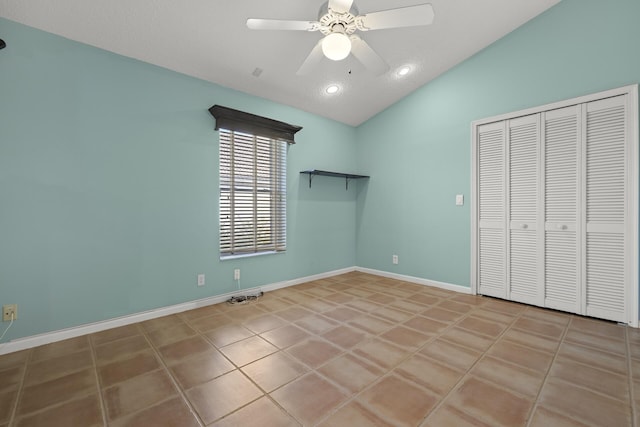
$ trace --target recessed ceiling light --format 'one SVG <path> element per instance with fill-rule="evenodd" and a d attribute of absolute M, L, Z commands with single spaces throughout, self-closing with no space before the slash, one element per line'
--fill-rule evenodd
<path fill-rule="evenodd" d="M 400 68 L 397 73 L 400 76 L 404 76 L 408 74 L 411 70 L 411 67 L 409 66 L 404 66 Z"/>
<path fill-rule="evenodd" d="M 338 85 L 332 84 L 326 88 L 326 92 L 329 94 L 334 94 L 338 92 L 340 88 L 339 87 Z"/>

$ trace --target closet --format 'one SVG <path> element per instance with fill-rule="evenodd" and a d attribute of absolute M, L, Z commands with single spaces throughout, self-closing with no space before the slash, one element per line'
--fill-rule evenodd
<path fill-rule="evenodd" d="M 638 108 L 637 84 L 497 117 L 472 122 L 472 291 L 479 294 L 621 322 L 638 326 Z"/>

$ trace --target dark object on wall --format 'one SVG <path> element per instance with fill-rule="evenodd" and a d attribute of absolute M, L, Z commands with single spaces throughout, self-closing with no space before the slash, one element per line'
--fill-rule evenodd
<path fill-rule="evenodd" d="M 218 105 L 214 105 L 209 110 L 210 114 L 216 119 L 215 131 L 221 128 L 229 130 L 254 134 L 278 140 L 283 140 L 290 144 L 295 144 L 294 137 L 295 133 L 302 129 L 301 127 L 264 117 Z"/>
<path fill-rule="evenodd" d="M 6 47 L 6 42 L 5 44 L 4 40 L 0 39 L 0 50 Z"/>

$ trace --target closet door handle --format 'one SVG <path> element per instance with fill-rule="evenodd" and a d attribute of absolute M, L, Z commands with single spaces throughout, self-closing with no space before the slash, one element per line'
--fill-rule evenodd
<path fill-rule="evenodd" d="M 567 225 L 563 224 L 560 224 L 556 225 L 556 228 L 560 230 L 565 230 L 569 227 Z"/>
<path fill-rule="evenodd" d="M 528 224 L 522 224 L 521 227 L 522 229 L 526 229 L 528 228 Z"/>

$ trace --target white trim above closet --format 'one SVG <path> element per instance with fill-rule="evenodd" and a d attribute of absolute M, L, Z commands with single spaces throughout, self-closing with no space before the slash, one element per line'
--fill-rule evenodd
<path fill-rule="evenodd" d="M 639 164 L 638 142 L 638 84 L 472 122 L 472 181 L 471 292 L 624 323 L 638 328 L 638 242 Z"/>

